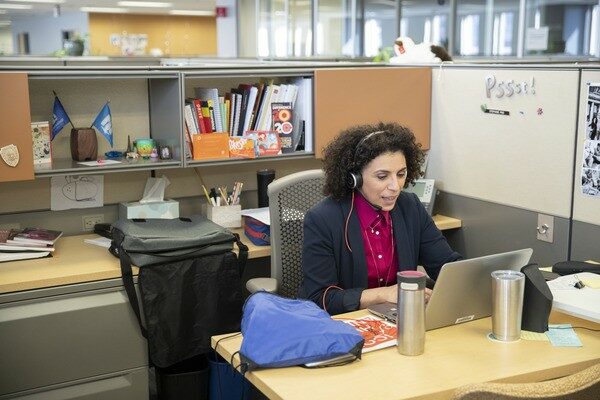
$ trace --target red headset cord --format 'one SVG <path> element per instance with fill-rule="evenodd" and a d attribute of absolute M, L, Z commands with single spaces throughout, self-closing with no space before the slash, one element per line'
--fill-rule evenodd
<path fill-rule="evenodd" d="M 353 210 L 354 198 L 354 190 L 352 191 L 351 202 L 351 207 L 345 222 L 345 232 L 344 230 L 345 238 L 345 242 L 346 246 L 352 254 L 352 250 L 349 244 L 348 235 L 348 229 L 349 219 L 351 215 Z"/>
<path fill-rule="evenodd" d="M 327 287 L 324 292 L 323 294 L 322 303 L 324 311 L 326 311 L 327 312 L 325 300 L 326 298 L 327 292 L 332 288 L 340 290 L 344 290 L 338 286 L 332 285 L 328 287 Z"/>

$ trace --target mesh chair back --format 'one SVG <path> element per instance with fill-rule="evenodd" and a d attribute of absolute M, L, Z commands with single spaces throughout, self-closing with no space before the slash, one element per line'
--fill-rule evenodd
<path fill-rule="evenodd" d="M 269 202 L 269 208 L 271 223 L 271 277 L 276 279 L 278 283 L 278 294 L 295 299 L 302 277 L 303 219 L 309 209 L 323 198 L 324 174 L 322 170 L 309 170 L 292 174 L 276 180 L 268 186 Z"/>

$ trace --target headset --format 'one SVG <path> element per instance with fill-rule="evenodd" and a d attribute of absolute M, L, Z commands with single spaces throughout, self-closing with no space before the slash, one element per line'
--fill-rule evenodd
<path fill-rule="evenodd" d="M 353 189 L 358 189 L 362 187 L 363 182 L 362 175 L 360 170 L 350 170 L 347 179 L 347 184 L 348 188 Z M 355 166 L 357 159 L 359 153 L 363 150 L 364 144 L 368 139 L 378 134 L 388 132 L 387 131 L 378 131 L 372 132 L 368 134 L 359 141 L 355 149 L 354 154 L 352 161 L 353 168 Z"/>

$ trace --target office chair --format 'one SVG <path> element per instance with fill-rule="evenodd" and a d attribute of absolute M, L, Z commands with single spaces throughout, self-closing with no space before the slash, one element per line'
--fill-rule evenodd
<path fill-rule="evenodd" d="M 453 399 L 458 400 L 509 400 L 532 399 L 557 400 L 597 400 L 600 396 L 600 362 L 579 372 L 571 375 L 560 378 L 547 381 L 530 383 L 483 383 L 466 385 L 456 390 Z"/>
<path fill-rule="evenodd" d="M 286 297 L 295 298 L 302 279 L 303 220 L 306 213 L 309 209 L 323 198 L 324 174 L 323 170 L 308 170 L 288 175 L 274 181 L 268 186 L 270 222 L 271 264 L 271 278 L 258 278 L 250 279 L 246 284 L 247 290 L 251 293 L 261 290 L 279 294 Z"/>

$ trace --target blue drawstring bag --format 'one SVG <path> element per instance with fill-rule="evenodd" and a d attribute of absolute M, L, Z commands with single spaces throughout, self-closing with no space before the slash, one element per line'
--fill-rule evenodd
<path fill-rule="evenodd" d="M 288 299 L 267 292 L 261 291 L 250 296 L 244 305 L 241 326 L 243 337 L 240 354 L 244 370 L 250 370 L 261 368 L 283 367 L 299 365 L 339 358 L 348 354 L 351 361 L 360 358 L 364 340 L 360 333 L 352 326 L 341 321 L 333 320 L 328 313 L 321 309 L 313 301 Z"/>

